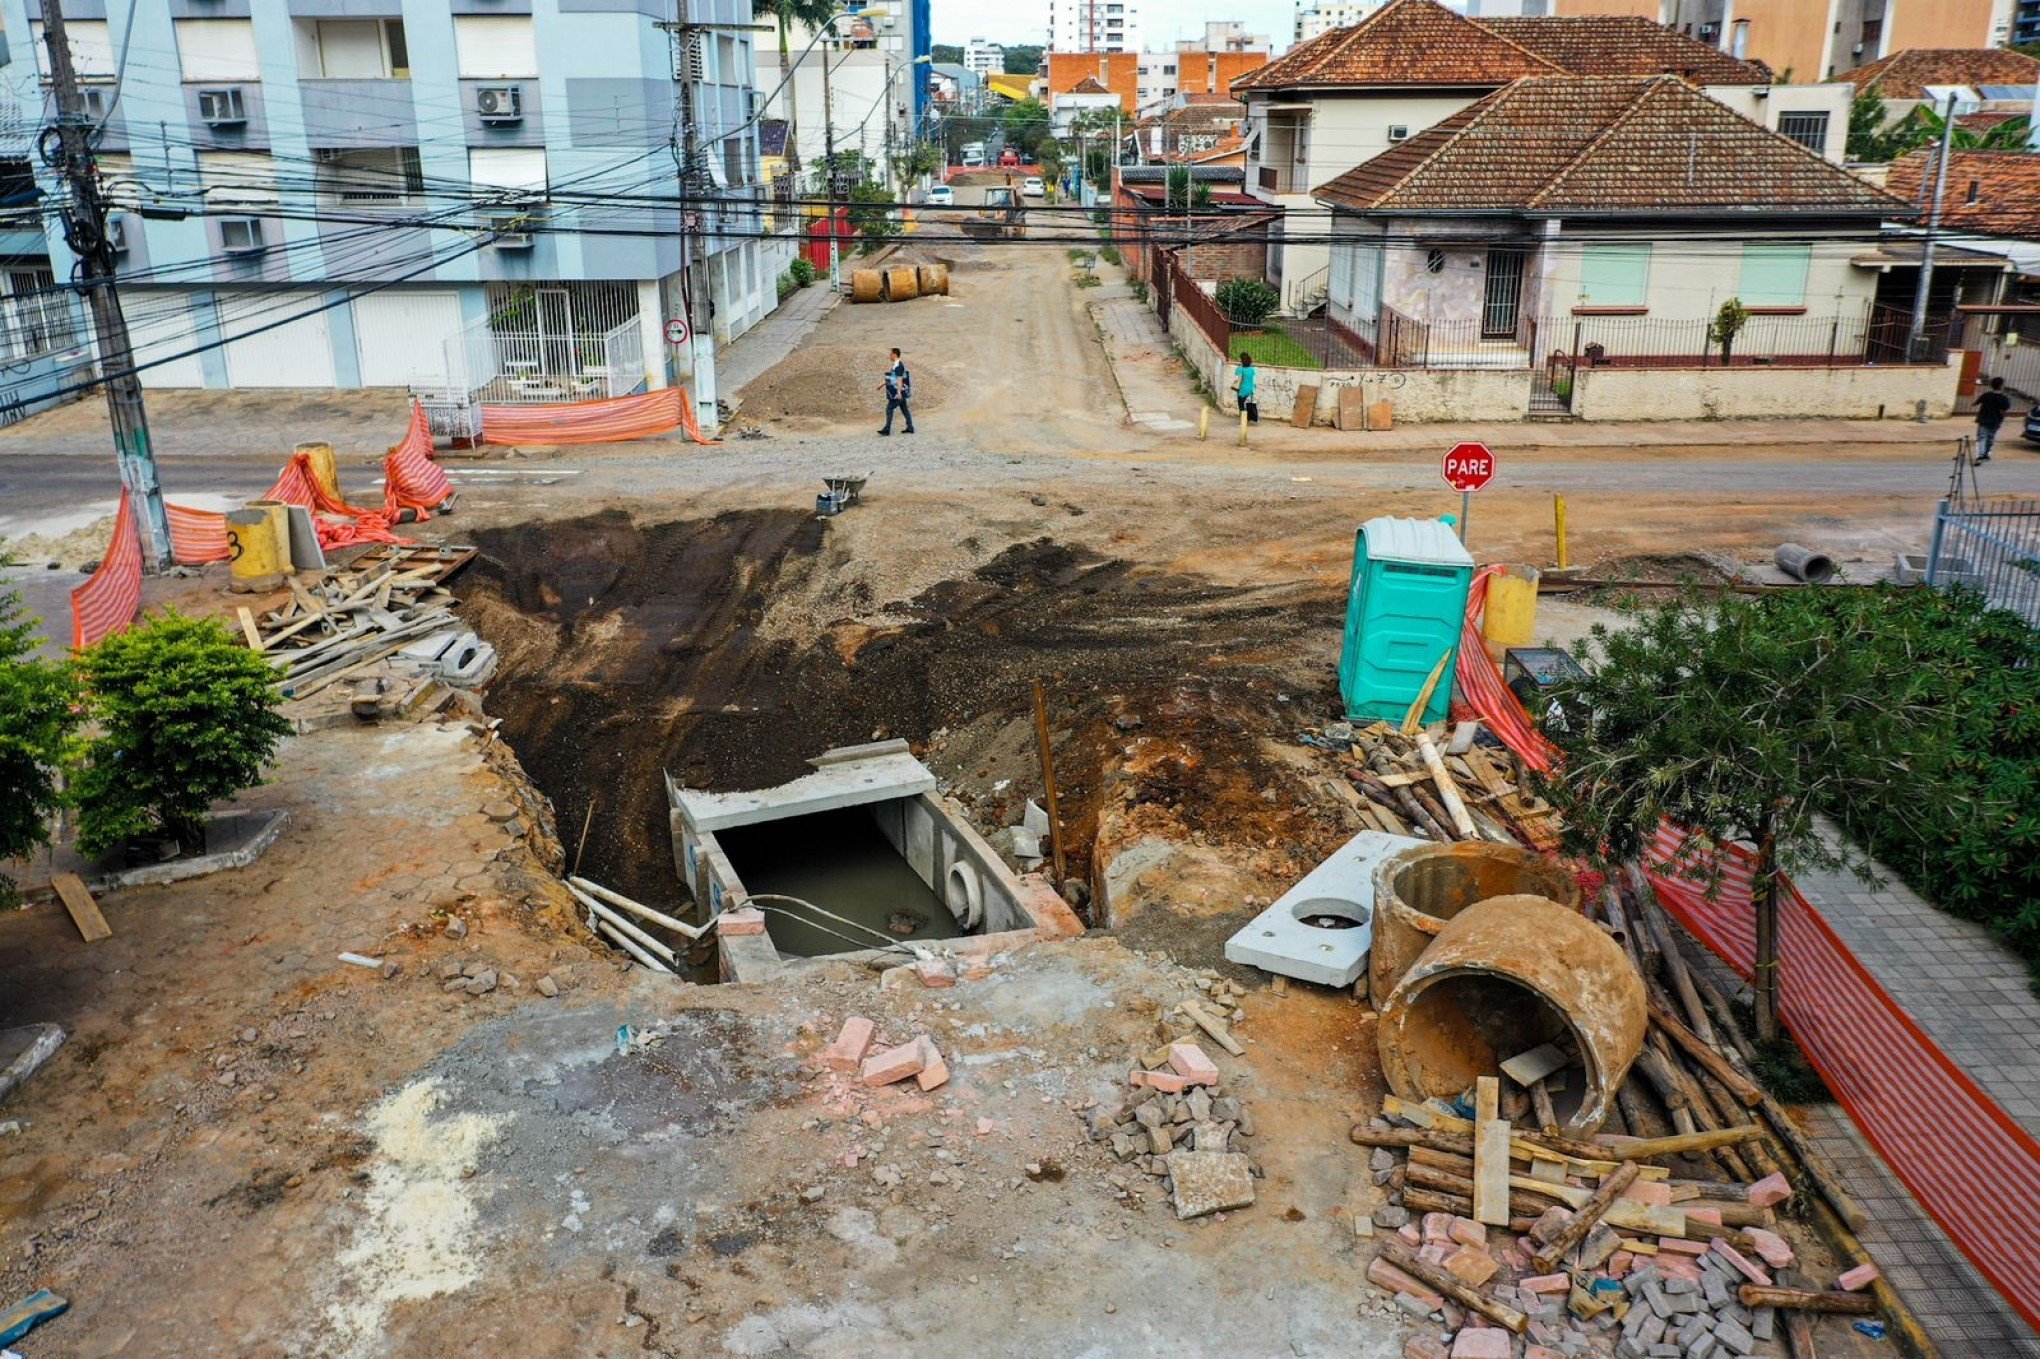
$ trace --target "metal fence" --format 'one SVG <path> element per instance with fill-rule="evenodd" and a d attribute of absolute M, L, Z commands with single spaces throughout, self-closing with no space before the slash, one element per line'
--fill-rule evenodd
<path fill-rule="evenodd" d="M 453 386 L 464 390 L 472 401 L 530 404 L 561 403 L 630 394 L 646 380 L 635 289 L 626 284 L 576 282 L 532 285 L 491 285 L 490 314 L 462 328 L 446 341 L 447 369 Z"/>
<path fill-rule="evenodd" d="M 1942 501 L 1937 511 L 1926 573 L 1927 584 L 1945 587 L 1965 587 L 1978 591 L 1992 606 L 2016 612 L 2034 627 L 2040 627 L 2040 499 L 2009 497 L 1966 497 Z"/>

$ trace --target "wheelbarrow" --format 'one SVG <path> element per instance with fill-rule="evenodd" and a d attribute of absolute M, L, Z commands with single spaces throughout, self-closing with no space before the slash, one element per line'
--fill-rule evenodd
<path fill-rule="evenodd" d="M 827 517 L 839 514 L 845 506 L 860 503 L 862 491 L 871 473 L 858 475 L 843 475 L 823 476 L 826 492 L 817 498 L 817 514 Z"/>

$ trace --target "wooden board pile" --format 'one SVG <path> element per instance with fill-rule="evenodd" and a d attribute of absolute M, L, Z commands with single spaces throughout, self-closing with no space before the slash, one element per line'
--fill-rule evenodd
<path fill-rule="evenodd" d="M 372 548 L 344 566 L 329 567 L 310 586 L 291 576 L 285 578 L 291 597 L 281 607 L 259 616 L 244 606 L 237 613 L 248 647 L 264 655 L 279 672 L 285 698 L 306 698 L 342 679 L 356 675 L 419 640 L 453 626 L 456 601 L 443 583 L 476 555 L 476 548 L 464 546 L 432 547 L 391 545 Z"/>
<path fill-rule="evenodd" d="M 1332 786 L 1366 826 L 1393 834 L 1443 842 L 1484 840 L 1546 850 L 1557 846 L 1559 826 L 1553 809 L 1529 791 L 1518 762 L 1507 750 L 1477 743 L 1478 722 L 1459 723 L 1448 738 L 1383 722 L 1349 731 L 1343 723 L 1311 736 L 1312 743 L 1335 752 L 1342 778 Z"/>

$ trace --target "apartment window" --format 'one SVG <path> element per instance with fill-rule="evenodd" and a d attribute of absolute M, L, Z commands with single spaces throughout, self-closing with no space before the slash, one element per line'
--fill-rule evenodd
<path fill-rule="evenodd" d="M 454 20 L 459 77 L 466 79 L 528 78 L 537 76 L 538 70 L 533 22 L 530 16 L 483 16 L 459 15 Z"/>
<path fill-rule="evenodd" d="M 1830 115 L 1825 111 L 1781 113 L 1777 130 L 1783 135 L 1817 153 L 1825 155 L 1826 151 Z"/>
<path fill-rule="evenodd" d="M 318 177 L 320 197 L 325 203 L 349 206 L 402 205 L 423 197 L 424 184 L 419 152 L 414 146 L 375 148 L 317 149 L 313 152 L 319 166 Z"/>
<path fill-rule="evenodd" d="M 1646 305 L 1651 254 L 1649 245 L 1590 245 L 1583 249 L 1581 257 L 1581 304 L 1596 307 L 1640 307 Z"/>
<path fill-rule="evenodd" d="M 197 157 L 201 183 L 208 207 L 259 207 L 277 204 L 280 200 L 274 162 L 266 153 L 232 151 L 202 152 Z"/>
<path fill-rule="evenodd" d="M 17 359 L 70 347 L 78 342 L 77 325 L 66 293 L 57 290 L 51 270 L 40 268 L 6 270 L 4 274 L 5 297 L 0 300 L 0 358 Z"/>
<path fill-rule="evenodd" d="M 1747 307 L 1798 307 L 1803 306 L 1812 246 L 1800 244 L 1746 243 L 1743 250 L 1738 298 Z"/>
<path fill-rule="evenodd" d="M 247 19 L 181 19 L 173 22 L 182 78 L 186 82 L 243 82 L 260 80 L 260 72 L 252 21 Z"/>
<path fill-rule="evenodd" d="M 726 186 L 742 187 L 750 183 L 753 177 L 749 172 L 746 139 L 740 135 L 724 139 L 721 143 L 723 179 Z"/>
<path fill-rule="evenodd" d="M 546 153 L 542 148 L 471 148 L 469 152 L 469 178 L 477 198 L 507 200 L 543 198 L 548 188 Z"/>
<path fill-rule="evenodd" d="M 216 88 L 203 88 L 198 91 L 199 116 L 211 126 L 228 126 L 245 123 L 247 119 L 245 96 L 241 87 L 231 86 Z"/>
<path fill-rule="evenodd" d="M 108 23 L 103 20 L 66 20 L 65 29 L 75 72 L 81 80 L 110 80 L 115 76 L 117 63 Z M 44 38 L 44 24 L 33 21 L 29 27 L 36 60 L 40 63 L 47 63 L 47 48 Z"/>
<path fill-rule="evenodd" d="M 403 23 L 400 19 L 312 20 L 299 25 L 300 70 L 312 78 L 347 79 L 409 78 L 410 70 Z"/>
<path fill-rule="evenodd" d="M 258 253 L 265 249 L 264 223 L 260 218 L 245 217 L 241 218 L 223 218 L 220 222 L 222 251 L 231 254 L 251 254 Z"/>

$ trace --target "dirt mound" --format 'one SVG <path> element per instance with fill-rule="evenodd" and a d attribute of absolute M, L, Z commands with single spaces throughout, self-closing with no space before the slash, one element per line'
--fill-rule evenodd
<path fill-rule="evenodd" d="M 1067 809 L 1074 827 L 1095 825 L 1107 764 L 1120 760 L 1126 726 L 1223 751 L 1201 770 L 1155 761 L 1134 795 L 1170 806 L 1170 820 L 1213 834 L 1258 834 L 1288 799 L 1263 797 L 1269 782 L 1248 733 L 1286 728 L 1299 642 L 1329 610 L 1265 591 L 1226 590 L 1192 578 L 1158 576 L 1046 539 L 1008 549 L 979 570 L 888 606 L 882 627 L 855 618 L 863 603 L 848 598 L 818 645 L 765 636 L 758 621 L 777 593 L 799 589 L 826 606 L 812 579 L 828 524 L 796 511 L 759 511 L 641 527 L 619 513 L 481 533 L 484 555 L 460 586 L 472 622 L 505 653 L 487 703 L 538 785 L 555 799 L 569 854 L 590 798 L 597 807 L 584 865 L 593 876 L 656 901 L 676 898 L 661 771 L 686 784 L 723 790 L 766 786 L 807 772 L 806 760 L 828 747 L 895 735 L 919 742 L 946 730 L 1024 728 L 1035 678 L 1052 684 L 1058 730 L 1072 732 Z M 970 780 L 977 762 L 967 744 L 947 772 L 987 789 L 999 779 Z M 1017 810 L 1016 786 L 987 801 L 991 820 Z"/>
<path fill-rule="evenodd" d="M 12 539 L 0 539 L 0 559 L 11 559 L 24 567 L 37 568 L 49 567 L 69 571 L 80 570 L 102 558 L 111 539 L 114 527 L 114 516 L 109 514 L 66 534 L 51 536 L 28 534 Z"/>
<path fill-rule="evenodd" d="M 886 406 L 880 384 L 889 359 L 883 348 L 871 351 L 856 347 L 809 344 L 801 347 L 743 390 L 742 409 L 744 416 L 759 421 L 817 425 L 879 421 Z M 914 374 L 913 406 L 917 410 L 941 410 L 947 402 L 952 386 L 947 379 L 917 366 L 911 352 L 906 358 Z M 939 299 L 929 299 L 897 304 L 903 312 L 898 343 L 909 347 L 913 336 L 912 308 L 939 306 Z"/>

